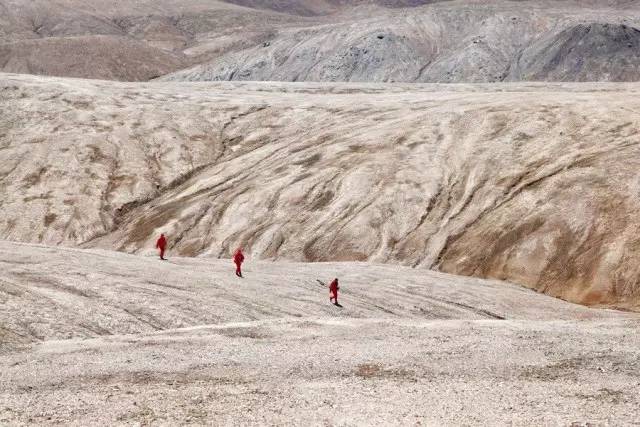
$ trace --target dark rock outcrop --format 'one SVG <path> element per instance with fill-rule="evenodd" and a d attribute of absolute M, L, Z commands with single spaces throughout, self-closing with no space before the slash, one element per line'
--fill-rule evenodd
<path fill-rule="evenodd" d="M 510 80 L 569 81 L 636 81 L 640 79 L 640 29 L 621 24 L 597 23 L 579 24 L 553 35 L 543 38 L 525 49 L 509 77 Z"/>

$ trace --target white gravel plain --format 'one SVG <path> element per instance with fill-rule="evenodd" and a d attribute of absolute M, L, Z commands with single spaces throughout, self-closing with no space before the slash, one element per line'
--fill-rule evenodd
<path fill-rule="evenodd" d="M 70 249 L 0 242 L 0 425 L 572 425 L 637 425 L 640 402 L 640 318 L 637 314 L 587 308 L 565 302 L 507 283 L 452 276 L 428 271 L 360 263 L 314 263 L 246 262 L 245 280 L 236 278 L 229 260 L 176 258 L 164 263 L 156 259 L 98 250 Z M 342 279 L 341 309 L 329 304 L 327 291 L 315 280 L 329 280 L 334 274 Z"/>

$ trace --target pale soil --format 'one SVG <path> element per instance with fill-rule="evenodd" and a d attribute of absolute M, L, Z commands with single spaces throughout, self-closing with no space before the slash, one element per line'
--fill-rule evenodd
<path fill-rule="evenodd" d="M 122 336 L 83 341 L 59 341 L 46 343 L 29 352 L 7 354 L 1 358 L 0 422 L 9 424 L 142 425 L 208 424 L 219 425 L 509 425 L 567 425 L 576 422 L 610 425 L 635 425 L 639 408 L 640 364 L 638 320 L 575 321 L 421 320 L 355 320 L 308 319 L 300 320 L 262 321 L 131 336 Z"/>
<path fill-rule="evenodd" d="M 178 424 L 249 425 L 567 425 L 573 422 L 631 426 L 638 419 L 640 376 L 640 318 L 634 314 L 587 308 L 560 301 L 507 283 L 485 281 L 399 267 L 352 263 L 278 263 L 247 261 L 244 280 L 234 277 L 231 261 L 173 258 L 168 261 L 110 252 L 45 247 L 2 242 L 0 246 L 0 322 L 3 331 L 0 364 L 0 425 L 174 425 Z M 342 280 L 341 309 L 328 303 L 327 290 L 316 282 L 336 275 Z"/>
<path fill-rule="evenodd" d="M 532 84 L 452 85 L 284 83 L 163 83 L 131 84 L 12 75 L 0 75 L 0 239 L 147 253 L 160 232 L 167 233 L 171 250 L 180 256 L 226 257 L 240 245 L 254 258 L 299 261 L 364 261 L 412 266 L 464 275 L 509 280 L 573 302 L 638 309 L 640 301 L 636 260 L 640 257 L 638 234 L 640 147 L 639 84 Z"/>

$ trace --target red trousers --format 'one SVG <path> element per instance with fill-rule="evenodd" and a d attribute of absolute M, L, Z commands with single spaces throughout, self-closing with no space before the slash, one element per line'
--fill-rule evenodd
<path fill-rule="evenodd" d="M 165 248 L 164 247 L 160 247 L 162 248 L 159 248 L 160 252 L 160 258 L 163 259 L 164 259 Z"/>
<path fill-rule="evenodd" d="M 241 263 L 237 262 L 235 263 L 236 267 L 236 275 L 238 276 L 242 276 L 241 267 Z"/>

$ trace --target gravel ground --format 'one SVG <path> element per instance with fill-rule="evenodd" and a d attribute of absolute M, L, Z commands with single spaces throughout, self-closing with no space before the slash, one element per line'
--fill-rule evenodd
<path fill-rule="evenodd" d="M 567 425 L 574 422 L 616 425 L 634 425 L 640 406 L 640 356 L 637 320 L 580 321 L 416 320 L 355 320 L 309 319 L 262 321 L 168 331 L 137 336 L 107 337 L 83 341 L 49 341 L 28 352 L 15 352 L 1 359 L 2 377 L 0 424 L 145 425 L 205 424 L 228 425 Z"/>
<path fill-rule="evenodd" d="M 0 338 L 0 352 L 41 341 L 142 333 L 204 325 L 288 318 L 312 318 L 323 317 L 353 319 L 479 320 L 483 319 L 534 320 L 592 320 L 612 318 L 631 318 L 635 316 L 608 310 L 595 310 L 549 297 L 524 288 L 503 282 L 461 277 L 419 269 L 363 263 L 290 263 L 247 260 L 243 280 L 235 277 L 232 261 L 201 258 L 170 258 L 166 263 L 154 257 L 144 257 L 100 250 L 84 250 L 0 242 Z M 326 284 L 335 276 L 341 280 L 340 300 L 342 309 L 329 304 Z"/>
<path fill-rule="evenodd" d="M 280 263 L 247 261 L 245 279 L 236 279 L 228 260 L 174 258 L 164 263 L 156 259 L 98 250 L 68 249 L 0 242 L 0 425 L 366 425 L 555 425 L 584 424 L 635 425 L 640 407 L 640 318 L 637 314 L 587 308 L 565 302 L 506 283 L 467 278 L 407 268 L 359 263 Z M 342 309 L 329 304 L 327 292 L 316 280 L 335 276 L 342 278 Z"/>

